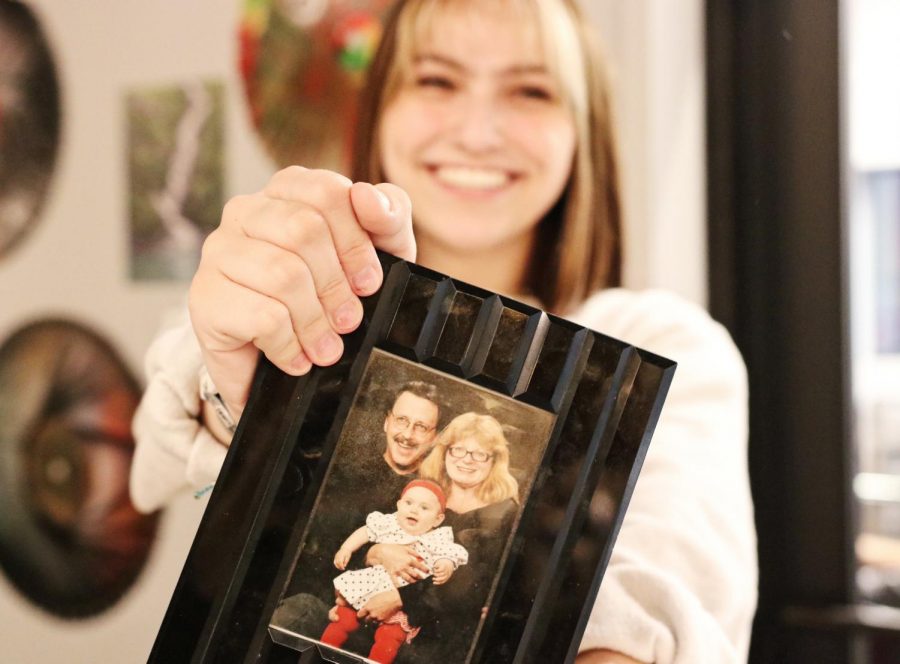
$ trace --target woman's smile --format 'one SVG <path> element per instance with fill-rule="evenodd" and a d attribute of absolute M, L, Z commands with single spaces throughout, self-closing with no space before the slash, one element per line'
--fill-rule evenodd
<path fill-rule="evenodd" d="M 471 193 L 493 193 L 501 191 L 518 179 L 519 175 L 509 170 L 493 167 L 488 167 L 453 165 L 426 165 L 426 168 L 440 184 L 447 188 L 464 194 Z"/>

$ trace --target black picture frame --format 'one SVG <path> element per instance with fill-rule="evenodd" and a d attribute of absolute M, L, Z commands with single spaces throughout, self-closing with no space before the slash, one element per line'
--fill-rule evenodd
<path fill-rule="evenodd" d="M 286 375 L 262 358 L 253 383 L 251 395 L 150 654 L 149 662 L 322 662 L 314 648 L 301 653 L 273 641 L 268 625 L 290 578 L 302 536 L 369 359 L 376 350 L 554 415 L 553 426 L 501 569 L 497 573 L 496 588 L 467 662 L 568 662 L 574 659 L 609 557 L 675 369 L 675 362 L 524 304 L 386 254 L 379 254 L 386 277 L 382 289 L 364 300 L 364 321 L 356 331 L 344 337 L 345 351 L 339 362 L 297 378 Z"/>

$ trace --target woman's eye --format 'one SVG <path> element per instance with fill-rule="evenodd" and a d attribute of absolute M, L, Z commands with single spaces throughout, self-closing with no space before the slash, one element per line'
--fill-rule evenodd
<path fill-rule="evenodd" d="M 555 98 L 554 97 L 553 93 L 547 88 L 540 86 L 521 86 L 514 91 L 516 95 L 524 98 L 543 101 L 549 101 Z"/>
<path fill-rule="evenodd" d="M 447 77 L 435 75 L 423 75 L 416 78 L 416 84 L 418 87 L 433 88 L 445 90 L 451 90 L 455 87 L 452 81 Z"/>

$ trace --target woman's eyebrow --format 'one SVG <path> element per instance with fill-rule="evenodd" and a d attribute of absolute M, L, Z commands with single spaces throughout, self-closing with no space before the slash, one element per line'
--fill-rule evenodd
<path fill-rule="evenodd" d="M 523 64 L 519 65 L 514 65 L 504 70 L 502 73 L 509 75 L 525 75 L 532 74 L 549 75 L 549 72 L 543 64 Z"/>
<path fill-rule="evenodd" d="M 466 71 L 467 69 L 464 65 L 459 62 L 448 57 L 436 54 L 424 53 L 416 56 L 413 60 L 414 64 L 431 63 L 440 64 L 459 71 Z"/>

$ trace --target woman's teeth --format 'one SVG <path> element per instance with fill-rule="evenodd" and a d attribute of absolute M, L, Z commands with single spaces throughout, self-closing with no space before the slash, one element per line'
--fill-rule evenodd
<path fill-rule="evenodd" d="M 442 182 L 451 186 L 462 189 L 485 190 L 497 189 L 505 185 L 510 180 L 507 172 L 501 170 L 460 167 L 440 167 L 435 172 L 438 179 Z"/>

